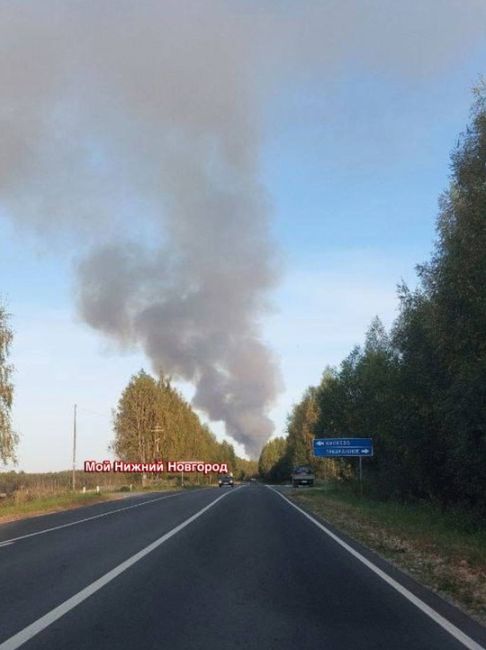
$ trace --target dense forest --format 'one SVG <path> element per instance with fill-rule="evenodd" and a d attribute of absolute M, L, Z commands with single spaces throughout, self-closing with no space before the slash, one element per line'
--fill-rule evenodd
<path fill-rule="evenodd" d="M 472 508 L 486 516 L 486 98 L 484 85 L 477 92 L 470 123 L 452 155 L 450 186 L 440 199 L 436 242 L 429 262 L 417 266 L 418 286 L 413 291 L 403 284 L 398 287 L 399 315 L 388 333 L 377 317 L 371 324 L 362 347 L 355 347 L 337 368 L 326 368 L 319 386 L 309 388 L 289 416 L 286 440 L 272 441 L 263 449 L 259 465 L 261 474 L 268 480 L 285 480 L 292 465 L 304 462 L 313 464 L 317 474 L 352 479 L 356 472 L 357 461 L 312 459 L 311 442 L 314 437 L 373 437 L 376 455 L 365 463 L 367 489 L 377 497 L 413 500 L 425 499 L 446 507 L 451 505 Z"/>

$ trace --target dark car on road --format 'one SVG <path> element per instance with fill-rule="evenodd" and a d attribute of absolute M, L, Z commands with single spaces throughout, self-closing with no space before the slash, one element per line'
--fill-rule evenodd
<path fill-rule="evenodd" d="M 224 486 L 227 486 L 234 487 L 234 481 L 232 476 L 230 475 L 220 475 L 218 478 L 218 484 L 220 488 Z"/>

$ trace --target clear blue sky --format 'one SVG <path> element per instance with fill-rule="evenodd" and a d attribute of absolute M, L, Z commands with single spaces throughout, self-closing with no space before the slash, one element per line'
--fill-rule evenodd
<path fill-rule="evenodd" d="M 438 196 L 448 186 L 449 154 L 466 125 L 472 99 L 471 90 L 486 66 L 486 48 L 466 37 L 460 57 L 428 75 L 404 75 L 385 73 L 357 58 L 340 67 L 326 86 L 305 75 L 298 82 L 284 84 L 261 108 L 261 178 L 272 203 L 272 231 L 283 268 L 282 280 L 273 294 L 274 312 L 263 320 L 264 337 L 279 357 L 285 388 L 272 412 L 277 434 L 284 433 L 286 414 L 308 385 L 318 383 L 325 365 L 339 363 L 355 344 L 361 343 L 369 322 L 377 313 L 388 326 L 397 312 L 396 285 L 402 279 L 413 285 L 415 281 L 414 265 L 426 259 L 432 250 Z M 18 468 L 33 471 L 60 470 L 70 466 L 72 414 L 73 403 L 79 404 L 79 459 L 108 457 L 107 446 L 111 438 L 111 411 L 130 376 L 148 363 L 137 349 L 122 354 L 76 317 L 73 296 L 72 256 L 51 250 L 27 230 L 15 228 L 4 212 L 0 214 L 0 293 L 6 299 L 16 336 L 11 359 L 15 365 L 14 425 L 21 435 Z M 224 428 L 216 423 L 212 428 L 222 437 Z M 191 397 L 192 387 L 183 385 L 184 394 Z"/>

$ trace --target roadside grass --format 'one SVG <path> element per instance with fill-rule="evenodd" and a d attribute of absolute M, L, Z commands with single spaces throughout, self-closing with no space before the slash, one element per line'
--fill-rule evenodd
<path fill-rule="evenodd" d="M 428 503 L 408 504 L 391 501 L 383 502 L 356 495 L 348 486 L 333 485 L 293 491 L 291 498 L 378 553 L 442 596 L 460 607 L 482 623 L 486 623 L 486 523 L 478 521 L 464 511 L 444 512 Z"/>
<path fill-rule="evenodd" d="M 74 493 L 70 490 L 56 491 L 49 489 L 39 489 L 17 490 L 7 497 L 0 500 L 0 524 L 32 516 L 45 514 L 78 508 L 96 503 L 121 499 L 134 495 L 147 492 L 173 492 L 171 491 L 197 489 L 204 486 L 186 484 L 182 488 L 174 482 L 160 482 L 152 482 L 152 483 L 144 487 L 140 485 L 133 485 L 131 490 L 129 485 L 124 485 L 109 487 L 104 486 L 98 494 L 95 490 Z"/>
<path fill-rule="evenodd" d="M 27 500 L 16 501 L 14 497 L 6 499 L 0 503 L 0 523 L 4 523 L 15 520 L 39 514 L 46 514 L 59 511 L 76 508 L 95 503 L 114 499 L 121 498 L 113 493 L 106 492 L 97 494 L 97 493 L 76 494 L 71 492 L 37 497 Z"/>

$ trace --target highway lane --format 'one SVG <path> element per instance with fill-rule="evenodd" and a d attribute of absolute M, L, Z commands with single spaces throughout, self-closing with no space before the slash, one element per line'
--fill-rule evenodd
<path fill-rule="evenodd" d="M 145 497 L 108 503 L 63 513 L 62 517 L 37 517 L 27 522 L 14 522 L 19 525 L 6 524 L 7 534 L 0 526 L 2 542 L 20 538 L 8 546 L 0 546 L 0 640 L 16 632 L 142 548 L 173 528 L 214 499 L 215 490 L 207 489 L 175 494 L 152 494 Z M 72 524 L 82 522 L 62 528 L 66 524 Z"/>
<path fill-rule="evenodd" d="M 27 650 L 75 648 L 158 649 L 261 648 L 338 650 L 359 649 L 456 650 L 465 646 L 273 491 L 260 485 L 233 489 L 193 491 L 39 535 L 25 538 L 0 548 L 0 650 L 22 647 Z M 46 527 L 46 517 L 22 523 L 22 531 L 36 532 Z M 465 631 L 476 638 L 478 649 L 484 644 L 484 629 L 470 622 Z M 14 637 L 38 619 L 43 621 L 37 634 L 19 646 L 30 635 Z M 67 523 L 93 514 L 92 508 L 65 515 Z M 12 526 L 7 536 L 0 526 L 0 539 L 12 539 Z M 136 502 L 117 502 L 116 508 Z"/>

